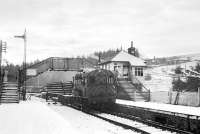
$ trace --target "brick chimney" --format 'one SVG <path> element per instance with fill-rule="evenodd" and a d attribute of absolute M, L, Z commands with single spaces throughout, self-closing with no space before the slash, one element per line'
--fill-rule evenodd
<path fill-rule="evenodd" d="M 132 47 L 128 48 L 128 53 L 132 55 L 136 56 L 136 50 L 134 46 L 133 48 L 133 41 L 131 41 L 131 46 Z"/>

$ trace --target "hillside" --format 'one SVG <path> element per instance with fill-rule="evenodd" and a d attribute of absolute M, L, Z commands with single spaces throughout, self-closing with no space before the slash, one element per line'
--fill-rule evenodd
<path fill-rule="evenodd" d="M 189 62 L 181 63 L 173 65 L 168 65 L 156 66 L 152 66 L 152 67 L 147 69 L 147 73 L 152 77 L 150 78 L 152 79 L 143 81 L 143 83 L 147 88 L 151 90 L 151 92 L 162 91 L 169 91 L 172 87 L 172 83 L 174 71 L 177 66 L 180 66 L 181 68 L 190 69 L 195 67 L 198 62 L 199 61 L 191 61 Z"/>
<path fill-rule="evenodd" d="M 195 53 L 197 54 L 191 54 L 181 55 L 177 56 L 165 57 L 150 59 L 146 59 L 148 65 L 171 65 L 184 63 L 189 62 L 196 61 L 200 61 L 200 53 Z"/>
<path fill-rule="evenodd" d="M 200 53 L 196 53 L 194 54 L 190 54 L 177 56 L 176 55 L 177 59 L 190 59 L 192 61 L 196 60 L 200 60 Z"/>

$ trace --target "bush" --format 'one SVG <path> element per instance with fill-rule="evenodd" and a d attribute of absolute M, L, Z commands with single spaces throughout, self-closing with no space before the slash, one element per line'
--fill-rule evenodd
<path fill-rule="evenodd" d="M 173 87 L 173 91 L 182 91 L 186 89 L 186 83 L 181 80 L 180 77 L 176 80 L 174 79 L 172 83 Z"/>
<path fill-rule="evenodd" d="M 186 88 L 190 91 L 198 91 L 198 87 L 200 87 L 200 79 L 195 77 L 188 77 L 187 82 Z"/>
<path fill-rule="evenodd" d="M 199 74 L 200 72 L 200 64 L 198 62 L 197 65 L 196 65 L 194 70 L 198 72 Z"/>
<path fill-rule="evenodd" d="M 200 78 L 196 77 L 188 76 L 186 82 L 182 81 L 179 76 L 178 79 L 174 79 L 172 83 L 173 87 L 173 90 L 176 91 L 190 91 L 194 92 L 195 90 L 195 92 L 199 90 L 198 89 L 200 86 Z M 176 74 L 181 74 L 181 70 L 182 70 L 180 66 L 179 66 L 174 70 Z M 199 63 L 195 66 L 194 70 L 200 73 L 200 65 Z"/>
<path fill-rule="evenodd" d="M 175 74 L 181 74 L 182 72 L 182 70 L 180 66 L 178 66 L 175 70 Z"/>

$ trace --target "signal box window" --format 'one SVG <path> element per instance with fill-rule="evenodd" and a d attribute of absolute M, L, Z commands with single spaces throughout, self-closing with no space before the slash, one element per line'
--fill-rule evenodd
<path fill-rule="evenodd" d="M 141 67 L 136 67 L 135 70 L 135 76 L 143 76 L 143 68 Z"/>

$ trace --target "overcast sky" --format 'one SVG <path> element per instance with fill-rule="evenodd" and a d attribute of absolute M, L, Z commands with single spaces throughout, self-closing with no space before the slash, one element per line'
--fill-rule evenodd
<path fill-rule="evenodd" d="M 106 50 L 112 48 L 120 48 L 122 44 L 123 49 L 127 49 L 130 45 L 130 41 L 134 40 L 134 46 L 146 56 L 150 58 L 154 56 L 159 57 L 192 53 L 200 53 L 200 0 L 0 0 L 0 40 L 6 41 L 8 46 L 6 55 L 4 55 L 9 62 L 22 64 L 23 56 L 23 40 L 21 39 L 14 38 L 14 35 L 22 35 L 26 27 L 27 31 L 27 43 L 28 47 L 27 52 L 27 60 L 32 61 L 38 59 L 43 59 L 56 56 L 63 57 L 68 57 L 80 55 L 88 55 L 95 51 L 102 50 Z"/>

